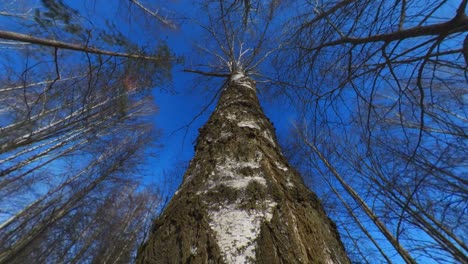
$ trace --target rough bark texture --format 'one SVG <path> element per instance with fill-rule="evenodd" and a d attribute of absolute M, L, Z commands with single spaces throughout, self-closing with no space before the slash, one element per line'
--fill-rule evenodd
<path fill-rule="evenodd" d="M 317 197 L 304 184 L 299 174 L 286 161 L 277 144 L 273 126 L 265 116 L 258 102 L 254 82 L 242 74 L 234 74 L 222 93 L 216 109 L 204 127 L 200 131 L 196 146 L 196 153 L 185 175 L 182 185 L 160 218 L 155 221 L 149 240 L 140 248 L 137 263 L 263 263 L 267 264 L 284 263 L 349 263 L 334 224 L 326 215 Z"/>

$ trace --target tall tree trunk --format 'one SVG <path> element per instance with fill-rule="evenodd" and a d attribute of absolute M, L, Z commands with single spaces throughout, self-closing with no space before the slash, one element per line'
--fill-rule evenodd
<path fill-rule="evenodd" d="M 216 109 L 204 127 L 200 129 L 195 155 L 184 177 L 183 183 L 164 212 L 155 222 L 149 239 L 139 250 L 137 263 L 327 263 L 349 263 L 335 225 L 326 215 L 317 197 L 304 184 L 299 174 L 290 166 L 282 155 L 275 136 L 273 126 L 265 116 L 257 99 L 255 84 L 253 80 L 241 73 L 236 73 L 231 76 L 222 93 Z"/>

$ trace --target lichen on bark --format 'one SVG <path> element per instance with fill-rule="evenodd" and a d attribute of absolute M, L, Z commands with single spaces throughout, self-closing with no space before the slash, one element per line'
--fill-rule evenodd
<path fill-rule="evenodd" d="M 327 263 L 349 263 L 335 226 L 325 213 L 318 199 L 304 184 L 300 176 L 288 163 L 282 155 L 277 143 L 273 126 L 263 112 L 257 99 L 255 81 L 242 74 L 235 74 L 231 78 L 221 94 L 217 107 L 205 125 L 200 130 L 195 149 L 195 156 L 189 166 L 181 186 L 161 216 L 155 222 L 149 240 L 140 248 L 137 263 Z"/>

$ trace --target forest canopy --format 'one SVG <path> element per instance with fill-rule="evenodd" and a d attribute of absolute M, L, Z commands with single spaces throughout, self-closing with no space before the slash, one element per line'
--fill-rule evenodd
<path fill-rule="evenodd" d="M 284 153 L 302 174 L 309 187 L 319 195 L 329 216 L 335 221 L 349 256 L 354 263 L 468 263 L 466 239 L 468 194 L 467 169 L 468 31 L 467 0 L 398 0 L 290 1 L 286 0 L 120 1 L 109 1 L 15 0 L 0 4 L 0 92 L 0 263 L 56 262 L 77 263 L 132 262 L 141 243 L 145 241 L 152 222 L 165 205 L 182 178 L 181 161 L 157 162 L 170 149 L 184 149 L 194 138 L 196 127 L 210 113 L 226 78 L 240 71 L 257 81 L 258 94 L 267 113 L 272 113 Z M 174 120 L 177 113 L 158 111 L 158 96 L 168 99 L 175 107 L 192 106 L 181 123 Z M 155 124 L 156 113 L 170 121 Z M 187 100 L 185 95 L 196 93 L 195 100 Z"/>

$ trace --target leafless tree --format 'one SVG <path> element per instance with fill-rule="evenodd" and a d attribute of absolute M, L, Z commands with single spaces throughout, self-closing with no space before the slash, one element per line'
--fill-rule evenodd
<path fill-rule="evenodd" d="M 271 58 L 272 54 L 282 47 L 282 42 L 275 42 L 277 36 L 279 40 L 282 34 L 274 34 L 278 24 L 276 12 L 280 9 L 280 1 L 239 1 L 209 0 L 200 2 L 205 15 L 196 21 L 207 32 L 206 43 L 204 38 L 197 38 L 204 60 L 189 67 L 184 71 L 222 80 L 222 86 L 216 85 L 212 102 L 219 98 L 215 109 L 206 123 L 201 129 L 195 145 L 195 156 L 188 166 L 182 184 L 161 215 L 155 220 L 151 235 L 139 252 L 137 263 L 331 263 L 350 263 L 334 226 L 327 217 L 315 195 L 306 188 L 298 174 L 289 165 L 282 155 L 276 140 L 273 126 L 263 113 L 257 97 L 257 79 L 262 80 L 261 65 Z"/>
<path fill-rule="evenodd" d="M 296 90 L 281 90 L 296 101 L 302 112 L 298 134 L 304 144 L 304 153 L 323 162 L 313 165 L 315 175 L 324 175 L 327 182 L 341 194 L 348 193 L 344 201 L 362 210 L 336 214 L 344 219 L 358 215 L 356 222 L 371 219 L 376 226 L 385 226 L 392 238 L 385 235 L 406 262 L 411 262 L 398 247 L 398 243 L 416 261 L 430 259 L 440 262 L 453 263 L 467 261 L 466 230 L 467 187 L 466 174 L 466 111 L 467 63 L 466 59 L 468 22 L 466 14 L 467 1 L 355 1 L 351 0 L 338 2 L 322 1 L 303 3 L 303 12 L 290 21 L 289 47 L 277 60 L 282 66 L 289 65 L 291 74 L 285 77 L 286 81 L 295 83 Z M 365 252 L 366 244 L 362 244 L 361 252 Z"/>
<path fill-rule="evenodd" d="M 112 24 L 97 26 L 84 14 L 60 1 L 44 0 L 40 4 L 27 1 L 3 5 L 0 14 L 9 28 L 0 32 L 3 77 L 0 81 L 0 195 L 0 263 L 99 262 L 126 263 L 134 257 L 136 247 L 142 240 L 159 199 L 155 193 L 141 191 L 138 169 L 141 164 L 141 156 L 159 135 L 148 118 L 157 110 L 151 97 L 150 88 L 163 85 L 170 77 L 170 69 L 173 59 L 168 47 L 153 40 L 154 45 L 144 47 L 133 42 Z M 113 246 L 106 245 L 111 241 Z"/>

